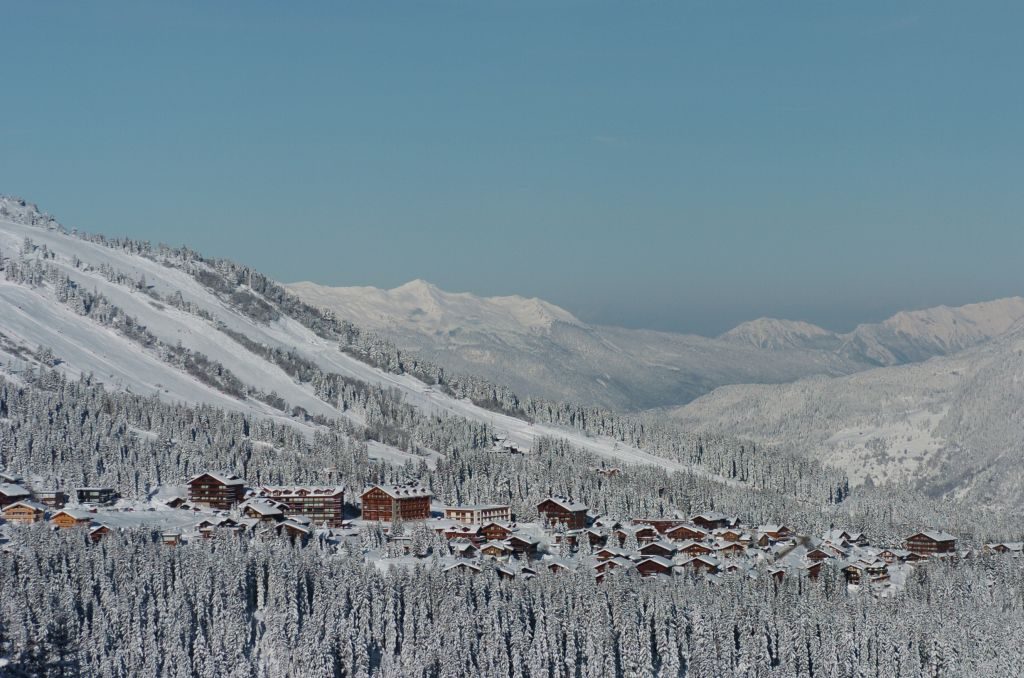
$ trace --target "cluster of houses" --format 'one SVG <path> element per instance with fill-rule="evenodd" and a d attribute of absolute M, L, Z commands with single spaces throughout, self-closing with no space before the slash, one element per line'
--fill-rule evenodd
<path fill-rule="evenodd" d="M 223 532 L 284 536 L 304 544 L 318 529 L 330 536 L 355 535 L 354 524 L 379 523 L 388 527 L 385 536 L 393 552 L 413 554 L 412 537 L 395 524 L 408 522 L 421 523 L 447 542 L 449 555 L 443 565 L 446 570 L 478 572 L 493 566 L 501 576 L 533 576 L 543 567 L 553 572 L 586 571 L 599 581 L 613 572 L 633 571 L 644 577 L 690 574 L 713 578 L 736 572 L 753 575 L 766 570 L 776 580 L 799 572 L 816 579 L 827 564 L 839 569 L 850 585 L 888 585 L 904 579 L 909 566 L 928 559 L 958 555 L 956 537 L 932 529 L 912 534 L 898 547 L 874 547 L 861 532 L 833 529 L 818 537 L 799 535 L 792 527 L 778 523 L 744 527 L 738 518 L 712 511 L 688 517 L 638 518 L 622 522 L 594 515 L 585 504 L 561 497 L 548 497 L 536 504 L 537 521 L 519 523 L 508 504 L 484 504 L 432 507 L 433 493 L 419 484 L 376 484 L 364 489 L 359 498 L 361 516 L 349 520 L 345 514 L 346 486 L 335 484 L 249 487 L 238 475 L 210 471 L 187 480 L 187 496 L 172 497 L 165 502 L 169 508 L 195 512 L 195 522 L 178 520 L 186 527 L 162 533 L 165 542 L 173 545 L 191 537 L 208 538 Z M 11 525 L 48 521 L 57 529 L 85 527 L 96 542 L 111 530 L 102 518 L 118 497 L 112 488 L 84 487 L 73 489 L 74 504 L 59 490 L 31 491 L 16 476 L 0 475 L 0 515 Z M 986 543 L 982 553 L 1024 555 L 1024 543 Z"/>

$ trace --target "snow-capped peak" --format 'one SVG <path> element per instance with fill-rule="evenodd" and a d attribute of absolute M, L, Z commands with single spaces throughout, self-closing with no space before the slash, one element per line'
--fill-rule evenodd
<path fill-rule="evenodd" d="M 730 342 L 748 344 L 758 348 L 774 350 L 806 347 L 808 344 L 835 337 L 832 332 L 808 322 L 763 317 L 751 321 L 745 322 L 722 334 L 719 338 Z"/>

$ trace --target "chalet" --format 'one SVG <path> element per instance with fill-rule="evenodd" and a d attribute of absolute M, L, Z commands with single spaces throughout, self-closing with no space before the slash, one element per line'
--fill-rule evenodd
<path fill-rule="evenodd" d="M 416 484 L 407 484 L 403 485 L 375 485 L 365 490 L 361 496 L 363 520 L 389 522 L 395 519 L 408 520 L 427 520 L 430 516 L 430 502 L 433 495 L 428 489 Z"/>
<path fill-rule="evenodd" d="M 636 565 L 637 571 L 644 577 L 649 577 L 661 575 L 671 575 L 674 566 L 672 561 L 656 555 L 643 558 Z"/>
<path fill-rule="evenodd" d="M 767 525 L 763 525 L 758 528 L 758 532 L 766 535 L 776 541 L 780 541 L 788 539 L 793 535 L 793 531 L 786 526 L 782 525 L 769 524 Z"/>
<path fill-rule="evenodd" d="M 736 528 L 725 528 L 714 532 L 715 536 L 720 538 L 728 542 L 750 542 L 751 538 L 750 535 Z"/>
<path fill-rule="evenodd" d="M 105 525 L 101 524 L 92 528 L 89 532 L 89 537 L 93 543 L 97 543 L 104 537 L 111 532 L 111 528 Z"/>
<path fill-rule="evenodd" d="M 486 540 L 503 541 L 512 535 L 514 531 L 514 526 L 495 522 L 490 522 L 483 525 L 479 528 L 480 533 L 484 536 Z"/>
<path fill-rule="evenodd" d="M 119 498 L 115 489 L 107 487 L 80 487 L 75 489 L 77 503 L 84 505 L 108 505 L 113 503 Z"/>
<path fill-rule="evenodd" d="M 715 549 L 707 544 L 694 541 L 685 542 L 679 547 L 679 552 L 691 557 L 705 555 L 709 555 L 713 553 Z"/>
<path fill-rule="evenodd" d="M 675 555 L 677 546 L 674 543 L 666 541 L 649 542 L 640 547 L 639 552 L 645 556 L 658 556 L 664 558 L 671 558 Z"/>
<path fill-rule="evenodd" d="M 580 503 L 572 502 L 562 498 L 549 497 L 538 504 L 537 509 L 539 514 L 552 524 L 561 523 L 570 529 L 582 529 L 586 527 L 587 515 L 587 507 Z"/>
<path fill-rule="evenodd" d="M 834 557 L 832 553 L 822 548 L 818 547 L 811 550 L 806 554 L 806 559 L 816 562 L 820 562 Z"/>
<path fill-rule="evenodd" d="M 1010 553 L 1011 554 L 1018 555 L 1024 553 L 1024 543 L 1020 542 L 1006 542 L 1002 543 L 989 543 L 984 545 L 983 550 L 985 553 L 1004 554 Z"/>
<path fill-rule="evenodd" d="M 4 471 L 6 472 L 0 472 L 0 483 L 5 483 L 19 485 L 23 483 L 24 479 L 19 475 L 15 473 Z"/>
<path fill-rule="evenodd" d="M 701 528 L 708 531 L 730 527 L 736 527 L 739 521 L 722 513 L 713 511 L 700 514 L 693 517 L 692 523 Z"/>
<path fill-rule="evenodd" d="M 447 540 L 457 539 L 461 538 L 470 540 L 474 543 L 481 543 L 489 541 L 477 526 L 460 525 L 450 525 L 443 530 L 443 534 Z M 498 539 L 494 541 L 502 541 L 502 539 Z"/>
<path fill-rule="evenodd" d="M 806 572 L 808 577 L 811 579 L 818 579 L 824 566 L 824 561 L 815 561 L 810 563 L 809 563 L 803 568 Z"/>
<path fill-rule="evenodd" d="M 12 503 L 3 508 L 2 514 L 4 519 L 11 524 L 30 524 L 43 520 L 47 508 L 43 505 L 30 500 L 24 500 Z"/>
<path fill-rule="evenodd" d="M 666 534 L 671 530 L 677 527 L 685 525 L 687 521 L 680 518 L 640 518 L 638 519 L 633 519 L 633 523 L 639 525 L 648 525 L 654 528 L 661 534 Z"/>
<path fill-rule="evenodd" d="M 606 478 L 616 477 L 622 474 L 622 470 L 618 467 L 609 467 L 607 468 L 599 468 L 595 469 L 596 473 Z"/>
<path fill-rule="evenodd" d="M 511 546 L 503 542 L 488 541 L 481 546 L 479 550 L 482 555 L 491 558 L 505 558 L 511 555 L 513 553 Z"/>
<path fill-rule="evenodd" d="M 705 556 L 696 556 L 682 563 L 684 568 L 689 568 L 696 572 L 717 573 L 719 568 L 719 561 L 713 557 Z"/>
<path fill-rule="evenodd" d="M 837 545 L 845 548 L 850 545 L 865 546 L 869 545 L 865 533 L 850 530 L 838 529 L 832 529 L 824 534 L 823 541 Z"/>
<path fill-rule="evenodd" d="M 620 545 L 625 545 L 626 541 L 630 534 L 634 535 L 639 545 L 654 542 L 659 540 L 660 536 L 657 530 L 653 527 L 649 525 L 630 525 L 621 527 L 615 530 L 614 534 Z"/>
<path fill-rule="evenodd" d="M 295 520 L 286 520 L 275 527 L 280 534 L 290 539 L 292 543 L 299 543 L 304 545 L 308 540 L 312 534 L 311 528 L 307 525 Z"/>
<path fill-rule="evenodd" d="M 178 546 L 181 542 L 181 534 L 177 532 L 165 532 L 161 534 L 162 542 L 166 545 L 173 546 Z"/>
<path fill-rule="evenodd" d="M 511 507 L 507 505 L 461 505 L 457 506 L 446 507 L 444 511 L 445 518 L 470 525 L 476 525 L 498 521 L 511 521 Z"/>
<path fill-rule="evenodd" d="M 858 585 L 864 583 L 874 583 L 888 580 L 889 578 L 887 565 L 881 560 L 873 560 L 868 562 L 862 561 L 857 561 L 846 566 L 842 570 L 848 584 Z"/>
<path fill-rule="evenodd" d="M 37 501 L 53 509 L 59 509 L 64 507 L 68 500 L 68 496 L 61 490 L 48 489 L 46 490 L 39 490 L 35 491 L 35 497 Z"/>
<path fill-rule="evenodd" d="M 241 507 L 243 515 L 261 522 L 273 523 L 283 520 L 285 516 L 280 504 L 263 499 L 252 499 L 243 503 Z"/>
<path fill-rule="evenodd" d="M 736 542 L 728 542 L 717 546 L 715 552 L 718 556 L 731 557 L 738 557 L 743 555 L 746 551 L 746 547 L 740 543 Z"/>
<path fill-rule="evenodd" d="M 584 533 L 592 548 L 604 546 L 607 542 L 608 538 L 608 533 L 604 528 L 592 527 L 584 531 Z"/>
<path fill-rule="evenodd" d="M 241 503 L 245 497 L 245 482 L 236 475 L 229 473 L 221 473 L 207 472 L 195 476 L 188 481 L 189 489 L 189 498 L 192 503 L 205 505 L 215 509 L 228 510 Z"/>
<path fill-rule="evenodd" d="M 953 535 L 940 531 L 924 531 L 912 535 L 906 539 L 906 549 L 914 553 L 925 556 L 941 554 L 953 554 L 956 550 L 956 539 Z"/>
<path fill-rule="evenodd" d="M 692 540 L 693 541 L 701 541 L 707 538 L 708 533 L 706 531 L 687 524 L 681 524 L 668 530 L 665 534 L 668 538 L 674 541 L 681 542 Z"/>
<path fill-rule="evenodd" d="M 614 569 L 625 570 L 635 568 L 635 564 L 626 557 L 621 556 L 598 561 L 593 565 L 593 569 L 598 572 L 603 573 Z"/>
<path fill-rule="evenodd" d="M 80 509 L 63 509 L 56 512 L 50 519 L 50 523 L 58 528 L 65 529 L 73 527 L 89 526 L 94 518 L 94 514 Z"/>
<path fill-rule="evenodd" d="M 548 570 L 555 574 L 572 572 L 576 569 L 570 562 L 560 559 L 555 559 L 548 564 Z"/>
<path fill-rule="evenodd" d="M 451 550 L 453 555 L 463 558 L 475 558 L 479 552 L 478 548 L 475 544 L 468 540 L 456 539 L 449 542 L 449 547 Z"/>
<path fill-rule="evenodd" d="M 909 551 L 902 549 L 886 548 L 879 552 L 878 555 L 882 560 L 888 564 L 892 564 L 899 561 L 900 562 L 908 560 L 911 554 Z"/>
<path fill-rule="evenodd" d="M 443 569 L 444 574 L 454 572 L 466 574 L 477 574 L 481 572 L 480 566 L 468 561 L 463 560 L 450 565 Z"/>
<path fill-rule="evenodd" d="M 629 555 L 627 552 L 615 547 L 603 547 L 593 555 L 599 560 L 610 560 L 616 558 L 625 558 Z"/>
<path fill-rule="evenodd" d="M 344 520 L 344 486 L 337 485 L 333 486 L 264 486 L 259 491 L 259 496 L 272 500 L 278 504 L 285 516 L 290 517 L 300 516 L 308 518 L 314 525 L 325 525 L 329 527 L 340 527 Z"/>
<path fill-rule="evenodd" d="M 28 490 L 21 486 L 13 483 L 6 483 L 0 483 L 0 509 L 20 501 L 31 499 L 31 494 Z"/>
<path fill-rule="evenodd" d="M 781 582 L 784 578 L 786 573 L 785 569 L 779 567 L 775 567 L 768 570 L 769 576 L 777 582 Z"/>

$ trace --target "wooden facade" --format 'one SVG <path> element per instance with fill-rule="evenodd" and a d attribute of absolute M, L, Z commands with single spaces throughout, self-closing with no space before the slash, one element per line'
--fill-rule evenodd
<path fill-rule="evenodd" d="M 12 524 L 29 524 L 43 520 L 45 516 L 46 507 L 35 502 L 26 500 L 13 503 L 5 507 L 2 512 L 4 520 Z"/>
<path fill-rule="evenodd" d="M 31 493 L 25 488 L 13 483 L 0 483 L 0 509 L 20 501 L 31 499 Z"/>
<path fill-rule="evenodd" d="M 544 500 L 538 504 L 537 509 L 539 514 L 552 524 L 561 523 L 571 530 L 582 529 L 586 527 L 587 517 L 587 507 L 578 503 L 552 497 Z"/>
<path fill-rule="evenodd" d="M 404 520 L 427 520 L 430 516 L 430 502 L 432 495 L 429 490 L 417 485 L 408 485 L 392 486 L 374 485 L 361 494 L 362 512 L 362 519 L 372 521 L 391 522 L 397 518 Z"/>
<path fill-rule="evenodd" d="M 906 541 L 906 550 L 922 556 L 949 554 L 956 553 L 956 538 L 946 532 L 925 531 L 909 536 Z"/>
<path fill-rule="evenodd" d="M 189 498 L 192 503 L 205 505 L 211 508 L 222 510 L 230 510 L 244 500 L 245 493 L 244 480 L 234 475 L 208 472 L 197 475 L 188 481 L 189 489 Z"/>
<path fill-rule="evenodd" d="M 322 487 L 318 486 L 261 487 L 260 495 L 282 505 L 284 514 L 288 516 L 306 516 L 315 526 L 325 524 L 329 527 L 340 527 L 344 521 L 344 487 L 338 486 Z"/>
<path fill-rule="evenodd" d="M 57 511 L 50 519 L 51 524 L 59 528 L 64 529 L 91 525 L 94 515 L 85 511 L 70 509 Z"/>

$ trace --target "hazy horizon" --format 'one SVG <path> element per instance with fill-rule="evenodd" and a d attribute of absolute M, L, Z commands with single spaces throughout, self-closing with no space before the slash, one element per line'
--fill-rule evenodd
<path fill-rule="evenodd" d="M 760 315 L 806 321 L 840 332 L 906 309 L 974 302 L 1024 293 L 1020 147 L 1024 147 L 1024 95 L 1014 85 L 1024 63 L 1018 28 L 1024 7 L 1013 3 L 968 6 L 941 2 L 724 6 L 718 3 L 625 6 L 614 3 L 310 3 L 292 7 L 260 2 L 232 5 L 55 2 L 12 6 L 0 56 L 7 63 L 0 133 L 0 191 L 25 197 L 73 227 L 189 246 L 250 264 L 280 280 L 390 288 L 419 277 L 447 290 L 544 298 L 593 323 L 714 335 Z"/>

